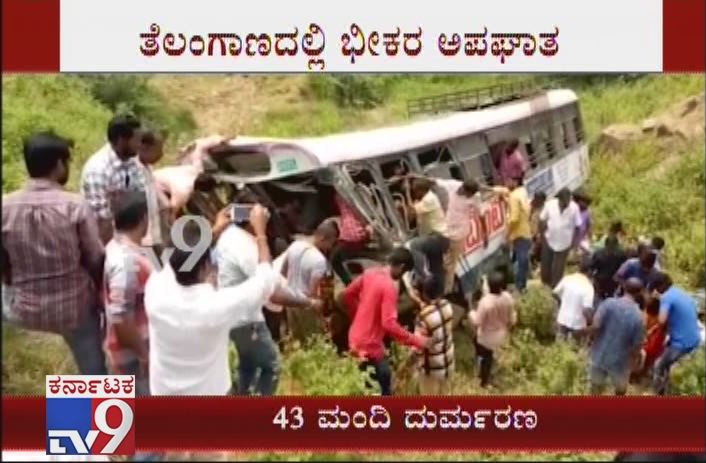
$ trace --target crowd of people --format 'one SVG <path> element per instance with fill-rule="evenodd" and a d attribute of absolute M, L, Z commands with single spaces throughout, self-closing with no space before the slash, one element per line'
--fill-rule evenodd
<path fill-rule="evenodd" d="M 623 225 L 617 221 L 603 238 L 593 243 L 589 197 L 563 189 L 550 199 L 540 192 L 531 197 L 523 184 L 527 166 L 515 142 L 509 143 L 499 159 L 497 186 L 403 174 L 397 180 L 406 200 L 399 205 L 416 225 L 417 237 L 390 252 L 385 265 L 371 267 L 354 277 L 344 263 L 374 237 L 373 230 L 340 195 L 336 200 L 338 216 L 321 221 L 311 235 L 275 247 L 267 228 L 273 212 L 253 201 L 247 219 L 235 224 L 228 207 L 217 213 L 208 234 L 194 222 L 187 222 L 178 233 L 186 246 L 172 246 L 172 225 L 203 178 L 203 160 L 208 151 L 226 142 L 224 137 L 203 138 L 187 149 L 180 165 L 152 170 L 162 156 L 162 137 L 131 116 L 117 115 L 107 126 L 107 143 L 82 166 L 79 194 L 66 191 L 72 149 L 70 142 L 52 133 L 37 133 L 26 140 L 23 153 L 29 178 L 25 187 L 3 197 L 2 224 L 3 319 L 27 329 L 57 333 L 64 337 L 81 374 L 135 374 L 138 395 L 178 395 L 275 394 L 280 372 L 280 351 L 291 337 L 304 341 L 314 333 L 328 334 L 340 352 L 352 355 L 385 395 L 392 394 L 392 371 L 386 354 L 390 339 L 412 348 L 421 394 L 446 394 L 454 371 L 454 311 L 448 297 L 455 289 L 454 275 L 474 215 L 483 215 L 488 195 L 495 195 L 507 204 L 506 242 L 513 257 L 512 278 L 499 268 L 485 276 L 483 287 L 466 309 L 466 320 L 472 328 L 481 387 L 490 385 L 494 355 L 506 343 L 517 320 L 516 298 L 526 290 L 536 262 L 542 284 L 552 289 L 558 300 L 558 336 L 589 345 L 591 392 L 599 392 L 606 380 L 611 380 L 617 394 L 625 394 L 630 376 L 652 374 L 655 392 L 665 394 L 670 368 L 702 342 L 695 301 L 666 275 L 662 252 L 665 241 L 658 237 L 632 251 L 625 246 Z M 169 246 L 168 261 L 159 269 L 144 253 L 145 248 L 160 252 Z M 238 354 L 237 372 L 229 371 L 228 351 L 232 341 Z M 200 255 L 191 251 L 205 238 L 211 237 L 210 250 Z M 404 313 L 399 295 L 408 294 L 412 309 Z M 578 271 L 566 274 L 567 262 L 578 260 Z M 487 248 L 490 237 L 482 226 L 482 241 Z M 336 294 L 336 276 L 345 288 Z"/>

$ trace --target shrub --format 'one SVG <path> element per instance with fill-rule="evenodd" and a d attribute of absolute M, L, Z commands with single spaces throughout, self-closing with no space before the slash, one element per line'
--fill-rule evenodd
<path fill-rule="evenodd" d="M 2 114 L 3 184 L 3 192 L 14 190 L 20 186 L 26 174 L 23 160 L 22 147 L 23 139 L 35 132 L 49 130 L 74 141 L 70 186 L 77 185 L 83 163 L 105 140 L 106 125 L 110 117 L 110 112 L 99 104 L 92 96 L 85 83 L 73 76 L 55 76 L 16 76 L 4 77 L 2 82 L 3 96 Z"/>
<path fill-rule="evenodd" d="M 391 83 L 395 77 L 345 75 L 324 75 L 320 76 L 311 76 L 308 81 L 308 90 L 314 97 L 324 100 L 332 100 L 340 107 L 369 109 L 381 105 L 389 95 Z"/>
<path fill-rule="evenodd" d="M 284 356 L 281 369 L 283 375 L 280 382 L 280 391 L 285 394 L 316 395 L 336 396 L 341 395 L 370 395 L 371 391 L 366 388 L 365 374 L 360 372 L 357 361 L 349 357 L 340 357 L 332 344 L 321 336 L 314 336 L 305 347 L 296 346 Z"/>
<path fill-rule="evenodd" d="M 196 126 L 193 116 L 189 111 L 174 105 L 150 87 L 148 77 L 129 75 L 91 75 L 80 77 L 96 100 L 115 113 L 120 112 L 129 112 L 134 114 L 146 124 L 155 127 L 169 135 L 171 144 L 180 145 L 191 137 Z"/>
<path fill-rule="evenodd" d="M 527 291 L 517 302 L 518 323 L 517 327 L 521 329 L 529 329 L 538 341 L 545 343 L 553 341 L 555 337 L 555 328 L 556 304 L 554 300 L 550 289 L 543 286 L 529 286 Z"/>
<path fill-rule="evenodd" d="M 679 362 L 673 369 L 670 375 L 670 392 L 675 395 L 702 395 L 706 394 L 706 356 L 703 347 L 699 347 L 697 351 L 690 354 Z"/>

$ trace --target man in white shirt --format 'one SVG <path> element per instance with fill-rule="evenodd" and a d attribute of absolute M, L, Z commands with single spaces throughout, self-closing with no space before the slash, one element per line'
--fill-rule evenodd
<path fill-rule="evenodd" d="M 238 368 L 238 384 L 237 391 L 239 395 L 248 395 L 252 388 L 255 393 L 262 396 L 272 395 L 277 387 L 279 368 L 276 344 L 266 322 L 264 312 L 254 307 L 250 309 L 244 307 L 240 310 L 249 314 L 243 319 L 241 325 L 235 327 L 230 333 L 230 338 L 235 344 L 239 359 Z M 218 288 L 236 287 L 244 283 L 256 273 L 258 262 L 258 250 L 255 231 L 250 223 L 245 223 L 242 228 L 234 224 L 230 225 L 221 235 L 215 249 L 215 253 L 218 270 Z M 316 305 L 316 301 L 307 298 L 301 303 L 283 287 L 280 281 L 276 286 L 276 290 L 269 302 L 301 308 Z M 279 275 L 277 279 L 281 280 L 283 276 Z"/>
<path fill-rule="evenodd" d="M 578 343 L 582 343 L 587 326 L 587 321 L 594 307 L 595 290 L 589 275 L 591 270 L 590 261 L 582 260 L 578 272 L 565 276 L 554 289 L 554 295 L 559 299 L 560 305 L 557 320 L 559 336 L 564 339 L 572 338 Z"/>
<path fill-rule="evenodd" d="M 322 307 L 321 302 L 317 302 L 320 288 L 322 282 L 329 272 L 327 256 L 337 243 L 339 236 L 339 229 L 334 220 L 326 220 L 320 224 L 315 231 L 312 239 L 301 239 L 293 242 L 288 248 L 283 263 L 282 274 L 286 277 L 288 289 L 292 292 L 299 308 L 287 303 L 287 323 L 291 334 L 300 341 L 304 341 L 314 332 L 323 332 L 324 326 L 319 311 Z M 302 311 L 302 306 L 311 308 Z"/>
<path fill-rule="evenodd" d="M 232 328 L 248 323 L 274 292 L 278 277 L 272 268 L 265 232 L 267 221 L 266 210 L 257 204 L 251 211 L 250 222 L 255 233 L 258 261 L 254 275 L 235 287 L 216 289 L 208 280 L 213 270 L 210 253 L 204 253 L 192 269 L 185 268 L 184 264 L 191 255 L 189 251 L 175 249 L 164 269 L 150 276 L 145 293 L 145 304 L 149 322 L 150 353 L 149 364 L 150 389 L 153 395 L 227 395 L 232 386 L 228 358 L 229 333 Z M 200 231 L 194 222 L 189 222 L 184 229 L 185 242 L 193 246 L 200 238 Z M 230 218 L 221 211 L 214 226 L 214 235 L 218 236 L 230 223 Z"/>
<path fill-rule="evenodd" d="M 568 255 L 578 235 L 581 224 L 581 217 L 578 205 L 572 201 L 571 192 L 565 188 L 558 192 L 556 198 L 547 201 L 539 217 L 543 238 L 540 269 L 541 279 L 544 284 L 553 288 L 557 285 L 563 276 Z"/>

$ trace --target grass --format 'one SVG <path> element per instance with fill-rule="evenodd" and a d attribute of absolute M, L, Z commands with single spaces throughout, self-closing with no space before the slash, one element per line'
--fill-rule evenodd
<path fill-rule="evenodd" d="M 326 76 L 278 76 L 256 77 L 232 76 L 153 76 L 140 86 L 142 96 L 152 102 L 161 102 L 168 115 L 162 119 L 176 136 L 170 148 L 192 135 L 194 124 L 200 131 L 288 137 L 314 135 L 394 123 L 406 118 L 406 100 L 412 98 L 488 85 L 521 77 L 484 75 L 480 76 L 400 76 L 379 77 L 351 82 L 354 104 L 341 104 L 341 97 Z M 587 188 L 593 193 L 596 228 L 600 231 L 614 218 L 622 218 L 633 234 L 662 234 L 667 240 L 667 258 L 680 283 L 693 287 L 704 285 L 704 138 L 689 143 L 665 144 L 641 142 L 616 153 L 605 153 L 592 146 L 592 173 Z M 75 187 L 81 163 L 103 142 L 105 125 L 112 111 L 89 83 L 73 76 L 16 76 L 3 79 L 3 192 L 17 188 L 23 180 L 20 140 L 38 127 L 52 128 L 76 140 L 71 187 Z M 533 293 L 522 301 L 524 313 L 536 313 L 526 318 L 511 347 L 500 354 L 493 393 L 540 394 L 582 393 L 584 355 L 554 344 L 542 345 L 533 338 L 547 318 L 546 294 Z M 704 76 L 647 75 L 631 81 L 610 77 L 570 77 L 565 82 L 578 92 L 589 140 L 594 143 L 602 127 L 615 123 L 635 123 L 704 90 Z M 59 336 L 31 333 L 3 326 L 2 341 L 3 394 L 43 394 L 45 374 L 74 371 L 67 349 Z M 359 385 L 353 368 L 343 368 L 347 373 L 338 373 L 339 360 L 322 346 L 284 359 L 288 376 L 282 382 L 283 392 L 316 393 L 329 387 L 332 375 L 344 374 L 335 391 L 343 395 Z M 491 454 L 465 453 L 421 454 L 268 454 L 226 455 L 254 460 L 338 460 L 353 459 L 383 461 L 398 458 L 408 460 L 431 458 L 449 461 L 473 459 L 506 460 L 596 460 L 610 458 L 610 454 Z M 479 394 L 470 338 L 461 333 L 457 337 L 458 376 L 453 391 L 459 394 Z M 682 393 L 703 393 L 703 352 L 675 372 Z M 402 389 L 413 389 L 412 381 L 397 385 Z M 155 109 L 149 105 L 138 110 L 149 112 Z"/>

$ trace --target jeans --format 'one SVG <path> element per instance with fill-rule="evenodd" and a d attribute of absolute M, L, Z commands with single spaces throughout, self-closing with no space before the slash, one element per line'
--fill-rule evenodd
<path fill-rule="evenodd" d="M 410 249 L 423 255 L 426 259 L 428 267 L 429 277 L 433 279 L 434 285 L 434 293 L 433 297 L 439 297 L 444 295 L 445 276 L 444 255 L 449 250 L 450 244 L 450 240 L 442 235 L 433 232 L 432 234 L 415 238 L 410 243 Z"/>
<path fill-rule="evenodd" d="M 523 238 L 518 238 L 513 241 L 513 257 L 515 268 L 514 267 L 515 279 L 515 286 L 518 291 L 523 291 L 526 289 L 530 265 L 529 259 L 529 255 L 532 243 L 529 239 Z"/>
<path fill-rule="evenodd" d="M 254 393 L 264 396 L 270 396 L 274 394 L 278 383 L 279 365 L 277 347 L 272 338 L 267 325 L 263 322 L 258 322 L 233 329 L 229 335 L 236 345 L 239 360 L 238 371 L 239 376 L 238 383 L 238 395 L 250 395 L 250 389 L 254 386 Z"/>
<path fill-rule="evenodd" d="M 120 371 L 109 371 L 109 374 L 124 375 L 135 375 L 135 393 L 136 397 L 150 396 L 149 382 L 149 378 L 141 373 L 138 360 L 120 368 Z"/>
<path fill-rule="evenodd" d="M 83 375 L 106 375 L 107 371 L 104 352 L 102 346 L 103 337 L 98 309 L 92 308 L 84 321 L 77 328 L 62 335 L 70 350 L 77 366 L 79 373 Z M 3 312 L 2 316 L 3 322 L 22 328 L 21 320 L 13 313 L 10 307 L 12 294 L 8 287 L 3 286 Z"/>
<path fill-rule="evenodd" d="M 493 362 L 493 351 L 487 348 L 476 341 L 475 342 L 475 347 L 477 360 L 479 364 L 479 376 L 481 383 L 481 387 L 485 387 L 489 384 L 491 371 Z"/>
<path fill-rule="evenodd" d="M 383 358 L 379 360 L 369 360 L 365 361 L 360 364 L 360 371 L 366 371 L 369 367 L 373 367 L 372 379 L 379 384 L 382 396 L 391 396 L 391 379 L 392 373 L 387 358 Z M 370 382 L 366 382 L 369 388 L 373 388 Z"/>
<path fill-rule="evenodd" d="M 84 375 L 106 375 L 107 371 L 104 352 L 102 348 L 102 333 L 100 325 L 100 319 L 96 309 L 91 309 L 89 315 L 83 323 L 76 329 L 68 333 L 62 334 L 71 351 L 80 373 Z"/>
<path fill-rule="evenodd" d="M 265 321 L 271 336 L 273 340 L 278 346 L 281 352 L 284 347 L 281 331 L 282 331 L 282 322 L 285 315 L 283 308 L 281 312 L 274 312 L 263 308 L 263 312 L 265 319 Z"/>
<path fill-rule="evenodd" d="M 665 348 L 662 354 L 655 362 L 653 376 L 653 386 L 654 392 L 658 395 L 665 395 L 668 387 L 670 370 L 673 365 L 690 351 L 684 351 L 669 345 L 665 347 Z"/>

